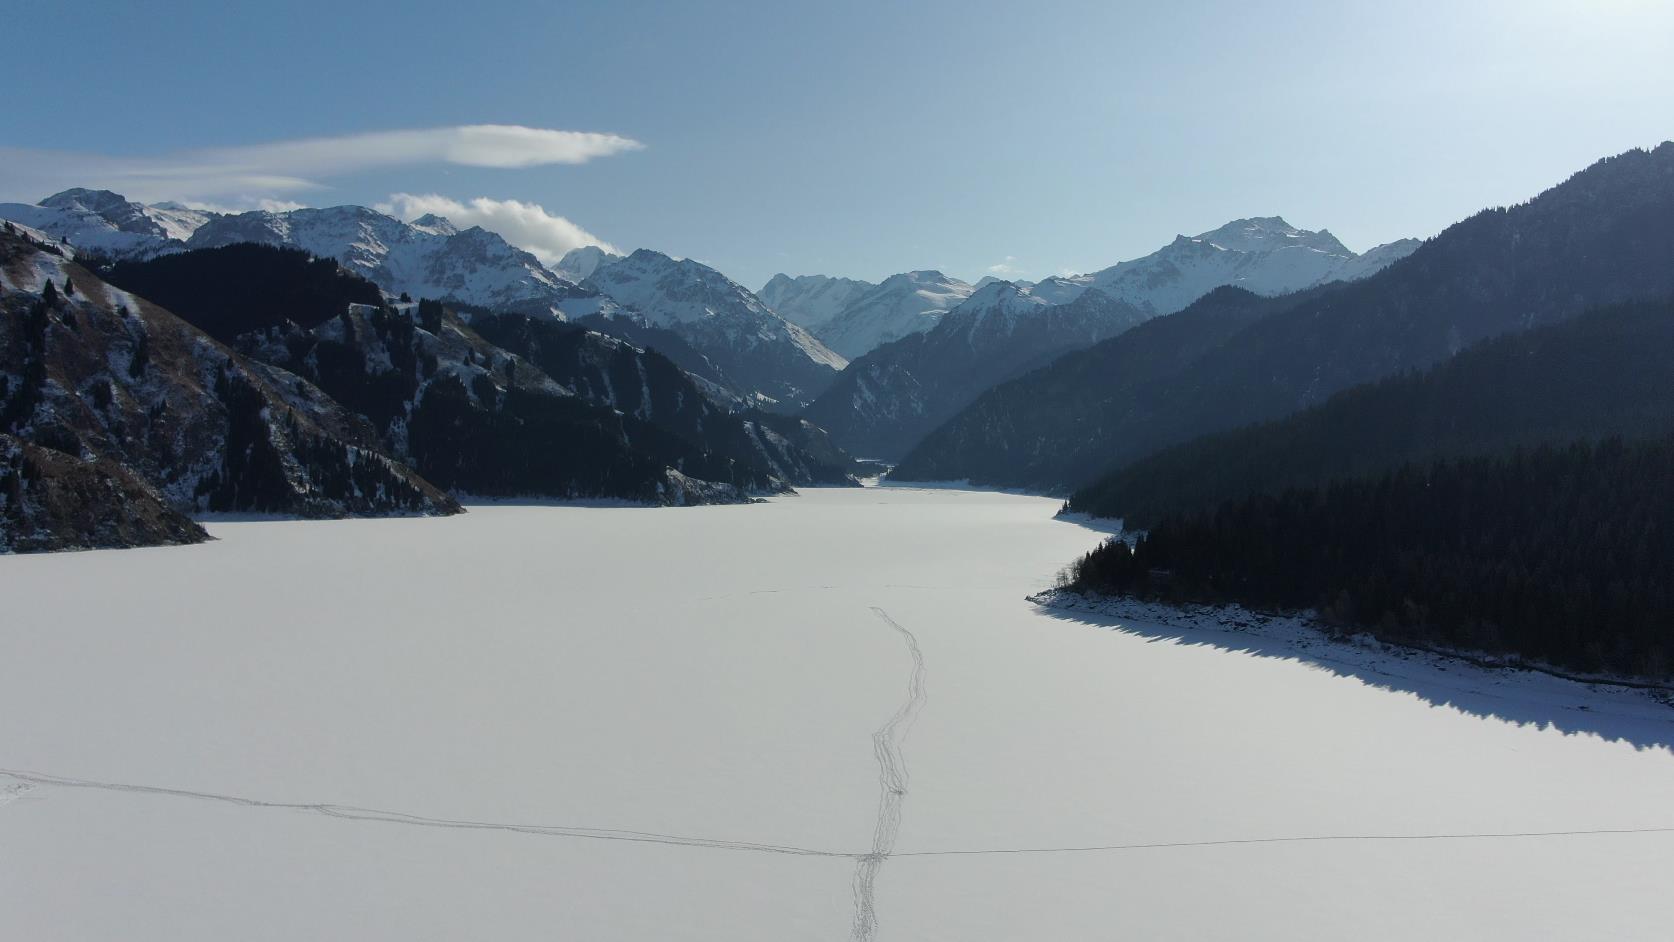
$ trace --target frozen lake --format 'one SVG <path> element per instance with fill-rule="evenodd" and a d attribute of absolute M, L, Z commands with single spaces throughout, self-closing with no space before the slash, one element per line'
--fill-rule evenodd
<path fill-rule="evenodd" d="M 1400 662 L 1355 666 L 1215 633 L 1111 626 L 1038 609 L 1024 599 L 1102 535 L 1053 518 L 1056 501 L 991 493 L 873 487 L 808 491 L 758 506 L 679 509 L 489 506 L 450 520 L 213 523 L 217 542 L 195 547 L 0 558 L 0 769 L 0 866 L 0 928 L 8 939 L 526 939 L 791 940 L 1668 938 L 1674 926 L 1674 709 L 1559 682 L 1496 681 Z"/>

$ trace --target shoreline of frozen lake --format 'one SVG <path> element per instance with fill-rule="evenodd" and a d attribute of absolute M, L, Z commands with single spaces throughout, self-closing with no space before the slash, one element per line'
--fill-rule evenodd
<path fill-rule="evenodd" d="M 0 922 L 21 938 L 348 938 L 971 939 L 1137 937 L 1346 938 L 1660 938 L 1674 917 L 1663 883 L 1674 865 L 1674 759 L 1653 717 L 1629 717 L 1641 732 L 1621 738 L 1591 711 L 1571 711 L 1563 730 L 1537 721 L 1519 687 L 1428 697 L 1277 649 L 1140 631 L 1093 631 L 1025 600 L 1105 534 L 1054 517 L 1059 501 L 1003 493 L 891 487 L 810 490 L 757 505 L 662 509 L 485 505 L 453 518 L 213 523 L 208 545 L 0 559 L 8 626 L 0 634 L 0 767 L 34 776 L 0 781 Z"/>

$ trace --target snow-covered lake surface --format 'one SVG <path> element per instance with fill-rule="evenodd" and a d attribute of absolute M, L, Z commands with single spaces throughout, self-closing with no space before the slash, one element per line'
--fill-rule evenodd
<path fill-rule="evenodd" d="M 1138 624 L 1037 608 L 1024 599 L 1102 534 L 1052 518 L 1057 502 L 1008 494 L 870 487 L 811 491 L 758 506 L 678 509 L 489 506 L 446 520 L 211 523 L 217 542 L 197 547 L 0 558 L 0 769 L 0 858 L 0 936 L 39 940 L 552 939 L 1667 939 L 1674 926 L 1674 711 L 1642 698 L 1404 662 L 1387 674 L 1366 657 L 1209 630 Z"/>

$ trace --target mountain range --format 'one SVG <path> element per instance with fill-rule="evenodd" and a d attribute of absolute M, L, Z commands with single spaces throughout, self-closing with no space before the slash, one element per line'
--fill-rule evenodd
<path fill-rule="evenodd" d="M 1237 285 L 1259 294 L 1278 295 L 1333 281 L 1350 281 L 1366 277 L 1417 249 L 1418 239 L 1404 239 L 1374 247 L 1361 255 L 1350 250 L 1328 232 L 1297 229 L 1280 217 L 1239 219 L 1194 237 L 1181 236 L 1151 254 L 1089 274 L 1016 282 L 1052 303 L 1065 303 L 1091 286 L 1152 316 L 1175 312 L 1218 286 Z M 989 275 L 972 285 L 935 271 L 913 271 L 892 276 L 880 284 L 823 275 L 775 275 L 758 293 L 764 302 L 851 360 L 901 337 L 930 330 L 940 318 L 987 284 L 1003 280 Z"/>
<path fill-rule="evenodd" d="M 838 444 L 855 455 L 886 460 L 898 459 L 925 435 L 996 382 L 1019 375 L 1062 354 L 1119 333 L 1147 319 L 1145 312 L 1094 289 L 1070 291 L 1071 301 L 1053 302 L 1055 283 L 1027 286 L 1002 281 L 989 283 L 939 319 L 928 329 L 880 346 L 851 363 L 830 388 L 803 413 L 811 421 L 827 429 Z"/>
<path fill-rule="evenodd" d="M 1409 465 L 1609 437 L 1654 438 L 1674 428 L 1674 318 L 1674 299 L 1606 305 L 1569 320 L 1492 338 L 1419 372 L 1403 374 L 1344 390 L 1323 403 L 1279 419 L 1207 436 L 1162 450 L 1094 481 L 1070 496 L 1069 511 L 1123 519 L 1126 526 L 1146 528 L 1168 515 L 1202 512 L 1224 502 L 1391 471 Z"/>
<path fill-rule="evenodd" d="M 849 484 L 849 460 L 816 429 L 789 417 L 756 417 L 727 411 L 673 362 L 628 343 L 544 316 L 457 312 L 437 302 L 386 302 L 376 287 L 336 264 L 295 250 L 245 243 L 116 261 L 88 256 L 120 288 L 75 261 L 73 250 L 38 232 L 8 223 L 0 247 L 0 434 L 6 434 L 8 534 L 34 533 L 17 547 L 103 545 L 100 540 L 169 541 L 198 531 L 179 526 L 181 515 L 220 512 L 328 516 L 458 512 L 453 493 L 511 497 L 605 497 L 669 504 L 739 501 L 801 483 Z M 131 494 L 154 527 L 142 534 L 116 517 L 91 524 L 53 514 L 63 504 L 41 476 L 62 474 L 67 486 Z M 139 286 L 179 305 L 179 316 L 127 287 Z M 76 464 L 37 453 L 40 447 L 71 457 Z"/>
<path fill-rule="evenodd" d="M 802 328 L 778 315 L 753 293 L 712 268 L 689 259 L 680 259 L 642 248 L 621 261 L 599 267 L 584 284 L 614 303 L 592 310 L 607 320 L 626 319 L 677 335 L 710 360 L 735 388 L 743 389 L 755 403 L 779 411 L 793 411 L 808 403 L 831 383 L 848 362 Z"/>
<path fill-rule="evenodd" d="M 1307 408 L 1350 386 L 1433 364 L 1484 338 L 1571 318 L 1590 306 L 1674 292 L 1674 142 L 1649 151 L 1632 151 L 1597 163 L 1521 206 L 1486 210 L 1449 228 L 1406 257 L 1357 282 L 1324 284 L 1288 295 L 1265 297 L 1236 288 L 1221 288 L 1175 314 L 1163 317 L 989 390 L 922 441 L 894 472 L 903 480 L 956 479 L 1039 489 L 1069 489 L 1175 443 Z"/>

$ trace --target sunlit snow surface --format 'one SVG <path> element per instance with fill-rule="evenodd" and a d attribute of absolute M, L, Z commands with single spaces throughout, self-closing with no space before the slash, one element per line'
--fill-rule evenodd
<path fill-rule="evenodd" d="M 1674 924 L 1674 831 L 1674 795 L 1674 709 L 1575 686 L 1496 679 L 1482 695 L 1459 696 L 1461 674 L 1405 663 L 1392 690 L 1360 658 L 1341 671 L 1317 651 L 1205 631 L 1114 629 L 1097 618 L 1039 609 L 1023 599 L 1101 535 L 1052 518 L 1056 501 L 990 493 L 876 488 L 807 491 L 763 505 L 682 509 L 490 506 L 453 519 L 210 524 L 219 541 L 196 547 L 0 558 L 0 766 L 30 777 L 0 777 L 0 933 L 18 939 L 1202 939 L 1663 939 Z M 1638 833 L 1393 840 L 1397 836 L 1601 830 Z M 1306 836 L 1349 840 L 1213 843 Z"/>

